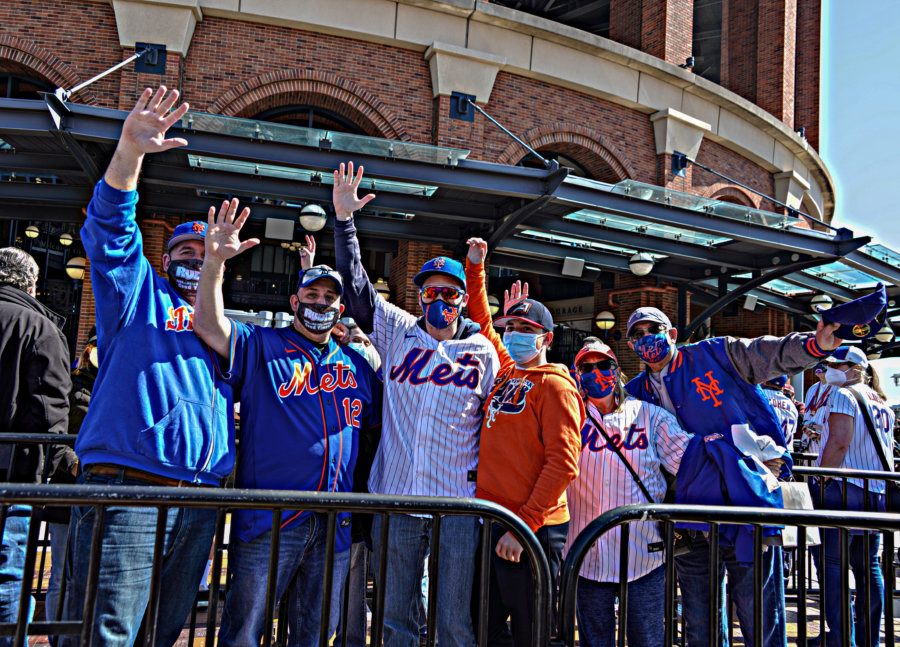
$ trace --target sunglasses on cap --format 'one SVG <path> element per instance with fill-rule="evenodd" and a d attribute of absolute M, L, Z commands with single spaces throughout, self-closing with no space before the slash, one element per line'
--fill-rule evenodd
<path fill-rule="evenodd" d="M 667 330 L 665 325 L 657 323 L 650 323 L 645 330 L 641 330 L 636 327 L 628 337 L 629 340 L 636 341 L 649 334 L 654 335 L 658 334 Z"/>
<path fill-rule="evenodd" d="M 579 364 L 576 369 L 580 374 L 590 373 L 595 370 L 604 371 L 608 371 L 617 367 L 616 363 L 609 359 L 606 359 L 595 362 L 584 362 Z"/>
<path fill-rule="evenodd" d="M 420 292 L 424 301 L 433 301 L 439 299 L 446 301 L 455 301 L 463 296 L 464 292 L 460 289 L 448 286 L 426 286 L 421 288 Z"/>
<path fill-rule="evenodd" d="M 342 286 L 343 282 L 341 276 L 337 271 L 326 265 L 318 265 L 301 271 L 299 275 L 298 288 L 301 284 L 314 281 L 320 278 L 328 278 L 334 281 L 338 286 Z"/>

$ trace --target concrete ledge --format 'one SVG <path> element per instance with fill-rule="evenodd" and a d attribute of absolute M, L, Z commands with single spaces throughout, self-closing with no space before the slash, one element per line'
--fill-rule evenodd
<path fill-rule="evenodd" d="M 711 131 L 711 125 L 671 108 L 667 108 L 650 116 L 650 120 L 653 124 L 657 155 L 664 154 L 671 154 L 677 151 L 685 154 L 690 158 L 695 159 L 705 134 Z"/>
<path fill-rule="evenodd" d="M 453 90 L 476 96 L 477 103 L 488 103 L 497 73 L 507 63 L 505 58 L 482 52 L 441 42 L 433 42 L 423 56 L 430 64 L 432 82 L 433 96 L 450 95 Z"/>
<path fill-rule="evenodd" d="M 134 47 L 136 42 L 146 42 L 164 44 L 168 50 L 185 56 L 190 44 L 196 24 L 203 16 L 199 0 L 112 0 L 121 47 Z"/>
<path fill-rule="evenodd" d="M 794 171 L 774 174 L 775 199 L 795 209 L 800 209 L 804 196 L 807 195 L 811 185 L 802 177 Z"/>

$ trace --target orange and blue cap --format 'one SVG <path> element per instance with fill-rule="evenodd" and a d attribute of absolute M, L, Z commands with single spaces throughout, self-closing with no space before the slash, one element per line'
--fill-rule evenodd
<path fill-rule="evenodd" d="M 167 251 L 171 252 L 176 245 L 187 240 L 197 240 L 204 241 L 207 227 L 207 223 L 203 221 L 190 221 L 178 225 L 174 230 L 173 235 L 169 240 L 167 244 Z"/>

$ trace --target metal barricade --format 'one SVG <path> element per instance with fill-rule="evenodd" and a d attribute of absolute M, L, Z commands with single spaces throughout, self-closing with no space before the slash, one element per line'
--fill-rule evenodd
<path fill-rule="evenodd" d="M 58 635 L 80 634 L 82 647 L 91 646 L 91 622 L 29 622 L 27 611 L 31 593 L 42 505 L 91 506 L 95 512 L 94 533 L 87 585 L 84 618 L 93 618 L 97 579 L 102 560 L 99 539 L 105 509 L 112 507 L 155 507 L 162 522 L 157 524 L 156 541 L 145 644 L 153 644 L 156 614 L 160 596 L 160 566 L 165 515 L 169 508 L 213 508 L 217 510 L 213 572 L 220 573 L 226 512 L 238 509 L 263 509 L 272 511 L 274 520 L 268 574 L 264 644 L 271 645 L 274 637 L 273 625 L 276 614 L 275 579 L 282 511 L 303 510 L 325 513 L 327 517 L 323 603 L 319 640 L 321 646 L 327 646 L 337 512 L 384 514 L 377 582 L 384 582 L 388 550 L 388 530 L 391 515 L 406 514 L 430 516 L 433 521 L 429 568 L 428 646 L 435 645 L 434 623 L 438 581 L 441 576 L 438 567 L 441 519 L 447 515 L 479 517 L 486 524 L 481 539 L 479 598 L 479 644 L 486 644 L 490 558 L 490 522 L 498 523 L 513 534 L 523 547 L 535 575 L 535 607 L 533 624 L 537 645 L 544 647 L 549 644 L 549 628 L 551 600 L 549 565 L 537 539 L 520 518 L 499 505 L 474 499 L 256 490 L 237 490 L 143 486 L 49 485 L 3 484 L 0 488 L 0 525 L 12 505 L 31 505 L 31 522 L 27 540 L 25 574 L 22 582 L 18 622 L 0 624 L 0 635 L 13 636 L 15 647 L 23 646 L 27 635 L 42 634 Z M 374 607 L 371 645 L 381 645 L 384 616 L 384 589 L 377 586 Z M 220 577 L 213 577 L 207 612 L 207 637 L 215 636 Z"/>
<path fill-rule="evenodd" d="M 844 644 L 850 644 L 849 580 L 847 576 L 849 531 L 882 532 L 885 539 L 885 554 L 892 557 L 885 560 L 885 574 L 890 586 L 885 587 L 886 644 L 893 644 L 893 618 L 891 614 L 895 579 L 893 560 L 894 545 L 893 532 L 900 530 L 900 515 L 874 512 L 785 510 L 741 507 L 642 504 L 620 507 L 603 514 L 588 525 L 574 541 L 564 562 L 560 582 L 560 635 L 566 646 L 573 647 L 575 643 L 576 592 L 582 564 L 589 550 L 601 535 L 621 526 L 621 541 L 617 643 L 621 647 L 625 645 L 628 602 L 628 536 L 630 523 L 656 520 L 665 521 L 665 646 L 676 644 L 676 592 L 673 533 L 675 522 L 709 523 L 709 532 L 711 591 L 717 591 L 718 583 L 714 579 L 719 570 L 719 528 L 724 524 L 750 525 L 753 529 L 754 596 L 753 603 L 753 644 L 762 646 L 763 642 L 762 578 L 763 526 L 799 526 L 798 548 L 803 554 L 807 549 L 805 528 L 813 527 L 838 529 L 840 545 L 841 589 L 848 595 L 842 595 L 841 620 Z M 805 590 L 802 586 L 797 606 L 798 645 L 807 645 L 806 629 L 807 615 Z M 709 609 L 710 627 L 717 627 L 721 611 L 719 595 L 711 595 Z M 719 633 L 715 630 L 716 644 L 721 644 Z M 801 571 L 805 570 L 805 562 L 798 560 Z M 801 572 L 801 581 L 805 581 L 806 574 Z"/>

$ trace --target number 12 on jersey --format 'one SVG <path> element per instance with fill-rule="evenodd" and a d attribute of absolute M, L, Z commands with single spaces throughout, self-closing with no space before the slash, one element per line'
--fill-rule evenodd
<path fill-rule="evenodd" d="M 342 405 L 344 412 L 346 425 L 347 424 L 355 428 L 360 428 L 359 416 L 362 410 L 362 402 L 358 399 L 343 398 Z"/>

